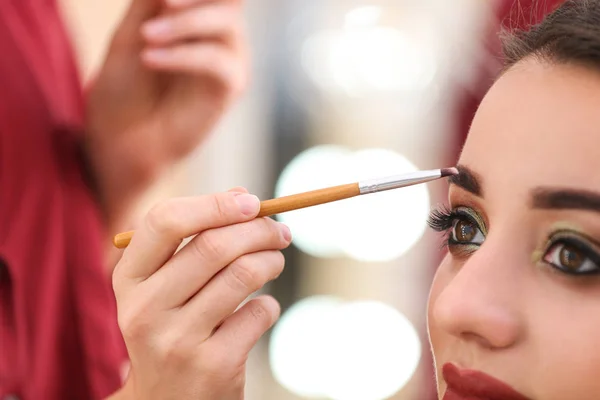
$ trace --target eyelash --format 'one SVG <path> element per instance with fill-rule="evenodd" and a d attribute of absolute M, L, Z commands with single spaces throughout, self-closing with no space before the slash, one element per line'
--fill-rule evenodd
<path fill-rule="evenodd" d="M 458 215 L 454 210 L 450 210 L 445 206 L 441 206 L 431 212 L 428 220 L 428 224 L 434 231 L 441 232 L 445 232 L 449 230 L 453 225 L 454 221 Z"/>
<path fill-rule="evenodd" d="M 543 251 L 542 262 L 555 271 L 572 276 L 595 275 L 600 275 L 600 255 L 588 241 L 580 238 L 581 234 L 576 232 L 566 231 L 559 231 L 551 234 L 548 239 Z M 428 220 L 428 224 L 433 230 L 444 233 L 444 238 L 442 246 L 447 248 L 453 253 L 460 256 L 465 256 L 470 254 L 479 248 L 479 244 L 473 244 L 458 242 L 452 239 L 452 231 L 456 223 L 462 221 L 473 224 L 478 229 L 483 232 L 485 228 L 468 212 L 463 208 L 459 207 L 453 209 L 449 209 L 445 206 L 441 206 L 431 212 Z M 596 268 L 592 270 L 583 272 L 575 272 L 549 261 L 558 248 L 570 247 L 580 252 L 583 257 L 595 264 Z"/>
<path fill-rule="evenodd" d="M 452 229 L 456 223 L 461 221 L 471 223 L 481 231 L 484 231 L 480 224 L 469 212 L 465 211 L 465 208 L 460 207 L 452 209 L 449 209 L 445 206 L 441 206 L 431 212 L 428 221 L 428 225 L 435 231 L 444 233 L 444 240 L 441 246 L 450 248 L 454 246 L 460 246 L 464 247 L 469 245 L 460 242 L 456 242 L 452 237 Z M 479 246 L 474 244 L 470 246 Z"/>

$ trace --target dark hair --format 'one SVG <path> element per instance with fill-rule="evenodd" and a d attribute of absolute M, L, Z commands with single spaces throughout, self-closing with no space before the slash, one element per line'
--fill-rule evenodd
<path fill-rule="evenodd" d="M 541 61 L 551 63 L 574 63 L 600 69 L 600 0 L 567 0 L 554 11 L 546 16 L 542 22 L 533 26 L 528 30 L 516 30 L 502 34 L 504 62 L 504 71 L 524 59 L 533 57 Z"/>

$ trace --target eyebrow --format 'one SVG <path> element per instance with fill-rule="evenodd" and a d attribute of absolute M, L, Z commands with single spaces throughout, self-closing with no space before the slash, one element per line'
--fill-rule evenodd
<path fill-rule="evenodd" d="M 459 173 L 448 178 L 448 183 L 460 187 L 465 190 L 479 197 L 483 197 L 483 192 L 481 182 L 482 181 L 479 175 L 467 167 L 459 164 L 455 167 L 458 169 Z"/>
<path fill-rule="evenodd" d="M 532 207 L 540 209 L 570 209 L 587 210 L 600 212 L 600 193 L 586 190 L 569 189 L 551 188 L 542 187 L 532 190 Z"/>
<path fill-rule="evenodd" d="M 531 190 L 531 207 L 536 209 L 575 210 L 586 210 L 600 212 L 600 193 L 582 189 L 559 188 L 547 187 L 539 187 Z M 448 177 L 448 183 L 459 187 L 479 197 L 483 197 L 482 180 L 479 174 L 464 165 L 456 165 L 460 174 Z"/>

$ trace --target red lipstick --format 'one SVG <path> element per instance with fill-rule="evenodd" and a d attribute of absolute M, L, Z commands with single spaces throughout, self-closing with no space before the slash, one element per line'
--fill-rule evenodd
<path fill-rule="evenodd" d="M 447 389 L 442 400 L 529 400 L 527 397 L 519 393 L 508 385 L 488 375 L 478 371 L 464 369 L 460 369 L 455 365 L 447 363 L 442 368 L 443 377 L 447 385 Z"/>

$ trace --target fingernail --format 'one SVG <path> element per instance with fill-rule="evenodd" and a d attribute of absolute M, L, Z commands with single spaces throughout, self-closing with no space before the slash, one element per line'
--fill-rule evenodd
<path fill-rule="evenodd" d="M 242 194 L 235 197 L 235 201 L 236 200 L 240 208 L 241 212 L 245 215 L 250 216 L 255 215 L 258 213 L 260 206 L 260 202 L 257 196 L 248 194 Z"/>
<path fill-rule="evenodd" d="M 153 37 L 161 37 L 168 33 L 170 29 L 170 25 L 168 21 L 162 20 L 157 20 L 146 23 L 143 28 L 143 32 L 146 36 Z"/>
<path fill-rule="evenodd" d="M 248 192 L 245 188 L 241 187 L 236 187 L 231 189 L 230 188 L 229 192 L 234 194 L 234 196 L 240 196 L 238 195 L 248 194 Z"/>
<path fill-rule="evenodd" d="M 290 242 L 292 239 L 292 235 L 290 230 L 288 226 L 282 223 L 280 223 L 280 229 L 283 236 L 286 241 L 286 242 Z"/>

